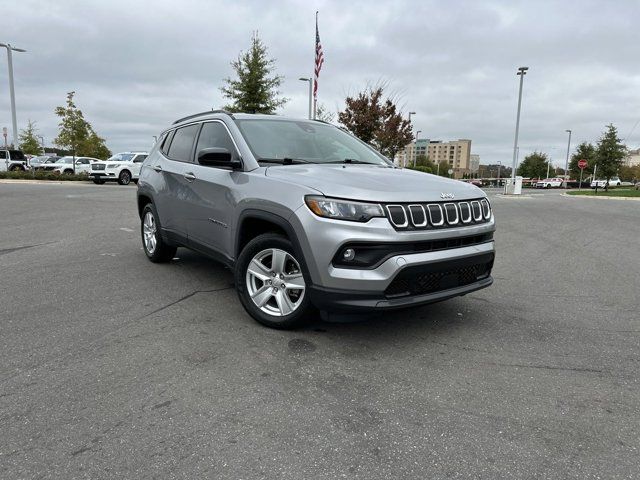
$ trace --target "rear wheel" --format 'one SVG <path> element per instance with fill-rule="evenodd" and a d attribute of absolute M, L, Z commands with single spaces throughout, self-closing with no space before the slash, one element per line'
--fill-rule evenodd
<path fill-rule="evenodd" d="M 149 203 L 143 209 L 141 225 L 141 234 L 143 247 L 146 254 L 150 261 L 157 263 L 168 262 L 174 257 L 177 249 L 175 246 L 169 245 L 161 238 L 157 214 L 153 205 Z"/>
<path fill-rule="evenodd" d="M 10 167 L 10 171 L 24 171 L 22 167 L 18 165 L 14 165 Z"/>
<path fill-rule="evenodd" d="M 271 328 L 286 329 L 298 327 L 305 323 L 310 317 L 312 309 L 303 272 L 306 267 L 302 258 L 297 258 L 291 243 L 285 236 L 269 233 L 256 237 L 246 245 L 239 256 L 235 273 L 235 283 L 238 296 L 246 311 L 258 322 Z"/>
<path fill-rule="evenodd" d="M 68 175 L 69 175 L 73 174 L 73 170 L 71 169 L 67 169 L 63 171 L 63 174 Z"/>
<path fill-rule="evenodd" d="M 118 178 L 118 183 L 121 185 L 127 185 L 130 183 L 131 179 L 131 173 L 127 170 L 122 170 Z"/>

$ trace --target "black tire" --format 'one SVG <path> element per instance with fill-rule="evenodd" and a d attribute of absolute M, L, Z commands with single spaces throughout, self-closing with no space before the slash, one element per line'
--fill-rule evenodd
<path fill-rule="evenodd" d="M 73 174 L 73 170 L 69 169 L 63 171 L 63 174 L 67 175 L 71 175 Z"/>
<path fill-rule="evenodd" d="M 21 166 L 17 165 L 14 165 L 10 167 L 10 171 L 24 171 L 24 170 Z"/>
<path fill-rule="evenodd" d="M 118 183 L 121 185 L 128 185 L 131 181 L 131 173 L 127 170 L 122 170 L 119 175 L 118 179 Z"/>
<path fill-rule="evenodd" d="M 177 248 L 176 246 L 167 244 L 163 239 L 160 233 L 160 224 L 158 220 L 158 216 L 154 206 L 152 203 L 147 203 L 142 211 L 141 220 L 141 238 L 144 251 L 149 260 L 154 263 L 162 263 L 170 261 L 175 255 Z M 145 238 L 145 221 L 147 214 L 151 214 L 155 227 L 154 235 L 155 237 L 155 246 L 152 251 L 148 247 Z"/>
<path fill-rule="evenodd" d="M 250 316 L 260 323 L 268 327 L 278 329 L 290 329 L 297 328 L 305 324 L 313 317 L 315 310 L 310 301 L 308 289 L 310 285 L 308 273 L 303 259 L 296 256 L 292 243 L 284 236 L 274 233 L 267 233 L 258 236 L 250 241 L 243 249 L 238 258 L 235 270 L 235 288 L 241 303 Z M 305 282 L 305 291 L 299 305 L 294 311 L 287 315 L 281 316 L 270 315 L 262 310 L 254 303 L 249 294 L 246 281 L 248 267 L 253 258 L 262 251 L 273 248 L 283 250 L 292 256 L 299 265 Z"/>

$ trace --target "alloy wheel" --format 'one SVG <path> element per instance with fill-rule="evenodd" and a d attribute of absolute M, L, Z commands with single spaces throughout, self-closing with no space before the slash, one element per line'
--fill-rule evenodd
<path fill-rule="evenodd" d="M 246 275 L 246 284 L 247 292 L 255 305 L 263 312 L 272 316 L 285 316 L 291 314 L 299 308 L 304 297 L 306 286 L 299 263 L 288 251 L 274 248 L 261 251 L 253 257 L 247 268 Z"/>
<path fill-rule="evenodd" d="M 143 230 L 144 244 L 146 249 L 149 254 L 153 255 L 156 248 L 157 242 L 157 236 L 156 238 L 157 231 L 155 219 L 152 212 L 148 211 L 145 214 L 143 221 Z"/>

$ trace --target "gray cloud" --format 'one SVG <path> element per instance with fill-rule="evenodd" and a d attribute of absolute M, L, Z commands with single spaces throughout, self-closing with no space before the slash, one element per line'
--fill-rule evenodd
<path fill-rule="evenodd" d="M 564 164 L 567 127 L 574 131 L 574 145 L 581 140 L 596 140 L 607 123 L 615 123 L 624 138 L 640 118 L 640 66 L 637 61 L 640 32 L 633 23 L 640 15 L 640 4 L 630 1 L 486 2 L 393 1 L 389 2 L 289 1 L 95 2 L 22 0 L 11 5 L 11 21 L 4 24 L 0 40 L 30 50 L 14 56 L 19 128 L 23 128 L 28 118 L 36 121 L 48 144 L 56 134 L 57 120 L 52 109 L 64 102 L 66 91 L 75 90 L 78 105 L 114 151 L 148 148 L 152 137 L 177 117 L 225 104 L 219 91 L 223 78 L 232 74 L 229 63 L 248 44 L 252 31 L 257 29 L 277 61 L 278 72 L 286 77 L 281 92 L 291 100 L 281 114 L 304 117 L 307 109 L 306 87 L 297 77 L 310 75 L 313 66 L 314 12 L 320 9 L 320 31 L 326 59 L 321 76 L 319 100 L 333 110 L 341 109 L 345 95 L 355 93 L 368 84 L 385 80 L 407 110 L 417 111 L 413 126 L 429 139 L 472 138 L 473 152 L 481 155 L 482 162 L 511 161 L 517 94 L 516 68 L 522 64 L 531 67 L 525 81 L 521 130 L 521 156 L 535 149 L 548 150 L 557 164 Z M 5 52 L 0 52 L 0 124 L 10 126 Z M 640 146 L 640 127 L 627 139 L 632 147 Z"/>

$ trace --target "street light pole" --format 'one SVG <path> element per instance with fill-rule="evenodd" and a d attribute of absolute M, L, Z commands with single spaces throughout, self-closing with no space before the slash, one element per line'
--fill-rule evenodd
<path fill-rule="evenodd" d="M 409 112 L 408 115 L 408 121 L 411 126 L 411 117 L 417 113 L 415 112 Z M 406 167 L 407 162 L 406 153 L 405 155 L 404 163 L 403 167 Z"/>
<path fill-rule="evenodd" d="M 420 131 L 416 131 L 415 141 L 414 146 L 413 163 L 413 167 L 417 166 L 416 165 L 417 157 L 417 144 L 419 136 L 419 134 L 422 132 Z"/>
<path fill-rule="evenodd" d="M 568 129 L 567 128 L 566 132 L 569 133 L 568 140 L 567 152 L 565 166 L 565 170 L 564 174 L 565 178 L 565 188 L 568 188 L 568 167 L 570 150 L 572 130 Z"/>
<path fill-rule="evenodd" d="M 301 81 L 308 82 L 309 90 L 309 95 L 308 104 L 309 102 L 308 111 L 308 119 L 312 119 L 313 114 L 312 111 L 312 82 L 313 84 L 312 78 L 299 77 L 300 82 Z"/>
<path fill-rule="evenodd" d="M 520 67 L 518 70 L 517 75 L 520 76 L 517 115 L 515 134 L 513 155 L 512 176 L 512 186 L 515 182 L 516 166 L 518 143 L 519 127 L 521 108 L 522 95 L 524 75 L 526 75 L 526 71 L 528 70 L 528 67 Z"/>
<path fill-rule="evenodd" d="M 14 47 L 9 44 L 0 43 L 0 47 L 4 47 L 7 49 L 8 67 L 9 84 L 12 116 L 13 142 L 14 148 L 17 148 L 17 138 L 18 134 L 17 129 L 17 121 L 15 101 L 15 96 L 14 83 L 13 72 L 12 51 L 21 52 L 26 52 L 26 50 Z"/>
<path fill-rule="evenodd" d="M 501 161 L 498 161 L 498 167 L 497 184 L 498 189 L 500 186 L 500 179 Z"/>

